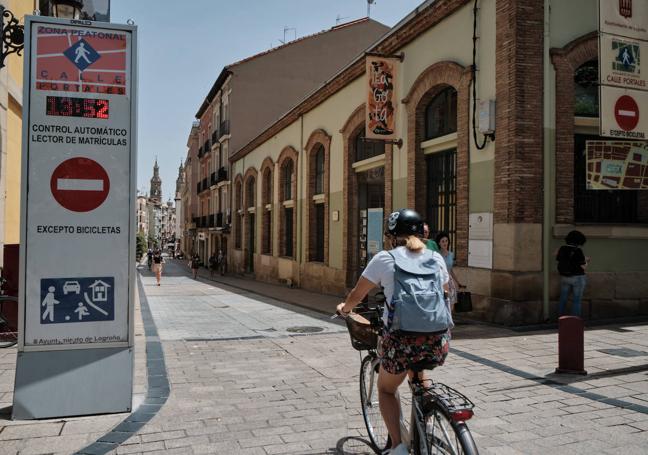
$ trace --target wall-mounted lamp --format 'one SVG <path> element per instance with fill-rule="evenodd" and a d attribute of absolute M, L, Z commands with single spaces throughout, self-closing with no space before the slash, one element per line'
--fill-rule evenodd
<path fill-rule="evenodd" d="M 5 67 L 5 60 L 8 55 L 14 53 L 20 56 L 24 46 L 24 26 L 20 25 L 18 19 L 15 18 L 12 12 L 0 5 L 1 32 L 0 33 L 2 37 L 2 47 L 0 57 L 0 68 Z"/>
<path fill-rule="evenodd" d="M 53 13 L 54 17 L 62 18 L 67 19 L 80 19 L 83 6 L 83 2 L 79 0 L 50 0 L 53 7 Z"/>

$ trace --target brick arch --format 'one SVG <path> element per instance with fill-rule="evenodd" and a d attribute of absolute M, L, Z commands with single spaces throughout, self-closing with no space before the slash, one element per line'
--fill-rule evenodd
<path fill-rule="evenodd" d="M 246 170 L 243 179 L 243 208 L 246 213 L 248 208 L 258 205 L 257 195 L 259 191 L 258 190 L 258 172 L 255 167 L 251 167 Z M 255 178 L 255 186 L 254 205 L 250 206 L 249 201 L 250 196 L 248 193 L 248 182 L 250 178 Z"/>
<path fill-rule="evenodd" d="M 318 149 L 318 145 L 322 145 L 324 152 L 324 185 L 323 189 L 324 197 L 324 264 L 328 264 L 329 252 L 329 230 L 330 218 L 329 214 L 330 182 L 330 147 L 332 138 L 322 129 L 316 129 L 310 136 L 305 147 L 307 164 L 307 179 L 306 204 L 305 223 L 307 243 L 307 261 L 313 261 L 315 254 L 316 232 L 313 224 L 317 221 L 313 215 L 315 211 L 315 204 L 312 199 L 315 194 L 315 185 L 316 181 L 315 174 L 315 165 L 314 154 Z"/>
<path fill-rule="evenodd" d="M 426 213 L 427 190 L 425 157 L 420 145 L 424 138 L 425 107 L 441 90 L 452 86 L 457 92 L 457 216 L 456 220 L 457 242 L 456 256 L 458 265 L 466 265 L 468 252 L 469 191 L 468 193 L 470 131 L 469 127 L 471 70 L 452 61 L 442 61 L 431 65 L 418 76 L 403 101 L 406 105 L 407 117 L 407 174 L 408 190 L 407 199 L 409 207 L 413 207 L 422 214 Z"/>
<path fill-rule="evenodd" d="M 287 249 L 286 238 L 286 225 L 285 220 L 287 208 L 282 204 L 285 200 L 283 193 L 283 174 L 282 169 L 285 163 L 289 159 L 293 161 L 293 178 L 291 184 L 292 199 L 294 202 L 292 209 L 292 253 L 291 258 L 296 258 L 297 240 L 297 212 L 299 197 L 297 193 L 298 169 L 298 153 L 294 147 L 290 146 L 286 146 L 281 152 L 277 160 L 278 179 L 279 185 L 278 191 L 279 197 L 279 255 L 286 256 Z"/>
<path fill-rule="evenodd" d="M 260 219 L 262 232 L 261 237 L 261 254 L 273 255 L 272 241 L 273 207 L 269 211 L 266 207 L 269 203 L 272 207 L 274 203 L 274 163 L 271 157 L 266 157 L 261 165 L 259 173 L 261 181 L 261 199 L 259 219 Z M 266 191 L 266 187 L 268 178 L 270 182 L 269 191 Z"/>
<path fill-rule="evenodd" d="M 574 101 L 575 95 L 574 72 L 583 64 L 598 57 L 598 41 L 596 32 L 592 32 L 575 39 L 562 48 L 551 48 L 550 53 L 555 70 L 556 97 L 555 108 L 556 127 L 555 144 L 555 176 L 556 193 L 555 210 L 556 223 L 572 223 L 574 219 L 574 189 L 573 185 L 574 165 Z"/>

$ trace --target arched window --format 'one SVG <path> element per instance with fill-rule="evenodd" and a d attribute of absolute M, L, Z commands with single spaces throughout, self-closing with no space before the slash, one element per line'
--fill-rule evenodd
<path fill-rule="evenodd" d="M 292 186 L 294 170 L 294 165 L 292 159 L 287 159 L 282 166 L 281 178 L 282 186 L 282 200 L 284 201 L 293 200 L 292 190 Z"/>
<path fill-rule="evenodd" d="M 255 179 L 254 177 L 249 177 L 246 183 L 246 208 L 255 208 L 255 198 L 256 194 Z"/>
<path fill-rule="evenodd" d="M 235 249 L 241 249 L 242 245 L 242 225 L 243 221 L 242 206 L 243 195 L 242 194 L 242 184 L 240 180 L 237 180 L 235 188 L 235 209 L 236 211 L 234 215 L 236 220 L 235 227 Z"/>
<path fill-rule="evenodd" d="M 578 117 L 599 117 L 599 91 L 598 60 L 592 60 L 580 66 L 574 73 L 575 94 L 574 105 L 574 115 Z"/>
<path fill-rule="evenodd" d="M 324 166 L 325 156 L 324 145 L 319 144 L 315 153 L 315 194 L 324 194 L 324 185 L 325 171 Z"/>
<path fill-rule="evenodd" d="M 452 87 L 447 87 L 440 92 L 430 101 L 425 110 L 425 140 L 443 136 L 457 131 L 457 91 Z"/>
<path fill-rule="evenodd" d="M 263 192 L 262 197 L 263 205 L 262 210 L 263 216 L 262 223 L 263 221 L 262 244 L 262 254 L 272 255 L 272 214 L 273 192 L 273 187 L 272 164 L 269 164 L 264 170 L 262 175 L 263 183 Z"/>
<path fill-rule="evenodd" d="M 588 140 L 607 140 L 607 138 L 600 137 L 589 131 L 578 128 L 578 122 L 574 122 L 577 124 L 574 139 L 574 172 L 573 177 L 574 199 L 574 221 L 578 223 L 629 223 L 638 222 L 640 217 L 638 200 L 639 190 L 620 190 L 588 189 L 586 168 L 587 164 L 587 148 L 586 144 Z M 598 61 L 594 59 L 587 62 L 576 69 L 574 73 L 574 117 L 599 117 Z"/>
<path fill-rule="evenodd" d="M 381 140 L 365 140 L 365 131 L 364 127 L 356 134 L 354 142 L 355 154 L 355 162 L 360 161 L 384 154 L 385 152 L 385 142 Z"/>

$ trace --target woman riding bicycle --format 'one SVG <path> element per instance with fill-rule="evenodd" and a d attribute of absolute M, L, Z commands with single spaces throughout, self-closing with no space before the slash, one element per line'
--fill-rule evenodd
<path fill-rule="evenodd" d="M 381 349 L 381 363 L 378 380 L 379 406 L 390 437 L 392 448 L 388 453 L 392 455 L 408 455 L 408 448 L 401 442 L 400 425 L 400 408 L 396 393 L 407 374 L 409 364 L 424 363 L 430 367 L 442 365 L 448 353 L 450 336 L 449 329 L 452 325 L 448 308 L 447 315 L 450 322 L 447 329 L 431 333 L 406 333 L 390 330 L 393 314 L 392 299 L 395 287 L 394 278 L 396 261 L 422 266 L 429 265 L 430 261 L 436 262 L 443 288 L 447 293 L 448 273 L 443 258 L 437 253 L 427 249 L 421 238 L 423 234 L 423 222 L 419 214 L 413 210 L 403 209 L 391 214 L 388 219 L 387 234 L 393 247 L 392 251 L 382 251 L 373 257 L 345 301 L 337 306 L 337 311 L 346 316 L 361 302 L 371 289 L 377 286 L 383 286 L 387 298 L 383 315 L 383 329 Z"/>

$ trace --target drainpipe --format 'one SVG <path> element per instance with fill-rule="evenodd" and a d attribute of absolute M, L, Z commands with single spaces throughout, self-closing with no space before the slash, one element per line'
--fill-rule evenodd
<path fill-rule="evenodd" d="M 297 285 L 302 288 L 301 277 L 301 267 L 304 262 L 302 255 L 303 249 L 303 240 L 302 236 L 303 228 L 303 224 L 302 215 L 303 217 L 302 203 L 300 203 L 300 197 L 302 194 L 303 182 L 305 170 L 304 169 L 304 119 L 303 115 L 300 115 L 300 138 L 299 155 L 298 159 L 299 163 L 298 170 L 297 193 L 295 201 L 296 201 L 297 231 L 297 249 L 296 253 L 297 263 Z"/>
<path fill-rule="evenodd" d="M 550 0 L 544 0 L 544 71 L 543 110 L 543 206 L 543 223 L 542 227 L 543 245 L 542 267 L 543 281 L 543 320 L 548 320 L 549 314 L 550 247 L 552 221 L 551 217 L 552 191 L 552 158 L 554 138 L 553 132 L 555 128 L 554 123 L 555 115 L 552 110 L 552 101 L 554 97 L 551 68 L 550 49 L 550 29 L 551 9 Z"/>

